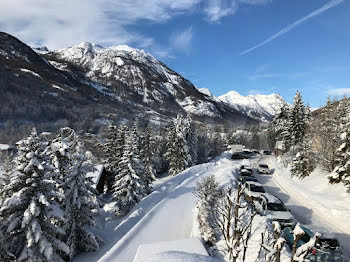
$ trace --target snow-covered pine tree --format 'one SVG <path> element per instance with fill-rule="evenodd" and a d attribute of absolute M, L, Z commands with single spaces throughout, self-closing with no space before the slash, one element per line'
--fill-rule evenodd
<path fill-rule="evenodd" d="M 204 131 L 200 132 L 198 136 L 198 162 L 200 163 L 204 163 L 208 161 L 209 156 L 211 148 L 210 148 L 208 135 L 205 129 Z"/>
<path fill-rule="evenodd" d="M 288 104 L 284 104 L 274 118 L 269 127 L 270 136 L 273 137 L 275 142 L 278 141 L 283 141 L 283 134 L 285 133 L 288 121 L 289 115 L 289 107 L 286 105 Z"/>
<path fill-rule="evenodd" d="M 141 133 L 139 129 L 139 125 L 138 120 L 136 120 L 133 125 L 129 135 L 130 135 L 130 139 L 133 140 L 132 150 L 134 162 L 133 162 L 135 171 L 136 170 L 138 170 L 138 173 L 142 181 L 141 186 L 142 184 L 142 194 L 143 196 L 147 195 L 151 193 L 151 187 L 152 179 L 145 169 L 145 164 L 143 160 L 145 154 L 143 145 L 144 137 Z"/>
<path fill-rule="evenodd" d="M 116 201 L 116 213 L 118 217 L 124 216 L 132 209 L 134 205 L 138 203 L 142 197 L 144 197 L 147 193 L 145 192 L 146 187 L 142 178 L 143 175 L 138 156 L 136 150 L 136 145 L 134 141 L 134 137 L 132 132 L 127 132 L 125 139 L 126 139 L 123 150 L 123 154 L 119 163 L 113 187 L 113 196 Z"/>
<path fill-rule="evenodd" d="M 186 134 L 184 126 L 184 121 L 182 116 L 178 115 L 174 122 L 174 125 L 170 129 L 168 137 L 167 150 L 166 156 L 169 162 L 170 169 L 169 172 L 173 175 L 175 175 L 186 169 L 189 165 L 190 160 L 191 162 L 191 157 L 189 153 L 189 149 L 188 144 L 186 138 Z"/>
<path fill-rule="evenodd" d="M 289 130 L 292 140 L 292 145 L 296 145 L 301 142 L 306 132 L 306 127 L 308 119 L 309 113 L 304 105 L 302 98 L 302 97 L 299 91 L 297 91 L 293 101 L 293 105 L 291 109 L 289 119 L 290 119 L 289 124 Z"/>
<path fill-rule="evenodd" d="M 349 114 L 350 106 L 349 101 L 346 101 L 347 114 L 343 117 L 341 127 L 341 144 L 336 152 L 336 158 L 335 162 L 336 166 L 332 172 L 328 177 L 331 183 L 336 183 L 343 182 L 347 188 L 350 193 L 350 112 Z"/>
<path fill-rule="evenodd" d="M 95 216 L 96 211 L 99 209 L 97 200 L 96 191 L 93 187 L 91 179 L 87 177 L 87 172 L 91 172 L 94 169 L 88 157 L 83 152 L 83 147 L 82 143 L 72 128 L 65 127 L 60 130 L 58 135 L 51 145 L 51 158 L 56 172 L 60 174 L 60 179 L 62 183 L 60 186 L 65 197 L 61 204 L 64 214 L 64 223 L 63 227 L 65 234 L 63 239 L 70 249 L 69 256 L 70 260 L 76 255 L 82 252 L 96 251 L 99 247 L 98 238 L 92 233 L 91 228 L 96 227 Z"/>
<path fill-rule="evenodd" d="M 298 146 L 296 155 L 293 160 L 292 165 L 291 171 L 292 175 L 297 177 L 299 178 L 303 178 L 307 176 L 315 169 L 314 158 L 312 151 L 311 144 L 311 140 L 309 135 L 306 135 Z"/>
<path fill-rule="evenodd" d="M 157 150 L 154 139 L 154 135 L 152 130 L 152 126 L 150 124 L 148 125 L 147 125 L 145 134 L 143 142 L 143 156 L 144 168 L 146 175 L 152 179 L 153 180 L 157 180 L 155 166 L 155 161 L 154 159 L 156 150 Z"/>
<path fill-rule="evenodd" d="M 108 127 L 106 137 L 106 143 L 102 144 L 104 156 L 105 158 L 104 162 L 105 164 L 106 170 L 108 170 L 108 175 L 106 183 L 107 183 L 107 191 L 111 191 L 113 183 L 116 170 L 117 170 L 118 164 L 122 154 L 121 149 L 124 143 L 124 137 L 125 133 L 124 132 L 123 133 L 121 127 L 119 130 L 114 124 L 110 124 Z"/>
<path fill-rule="evenodd" d="M 192 166 L 197 164 L 198 158 L 198 142 L 197 129 L 195 124 L 189 115 L 186 119 L 187 125 L 186 132 L 187 130 L 186 138 L 188 145 L 189 149 L 189 153 L 191 157 L 189 164 L 189 166 Z"/>
<path fill-rule="evenodd" d="M 8 197 L 3 202 L 0 210 L 1 226 L 5 233 L 3 237 L 4 249 L 14 255 L 17 261 L 37 262 L 44 261 L 63 261 L 62 255 L 69 253 L 69 247 L 59 239 L 64 233 L 63 229 L 59 227 L 62 220 L 63 213 L 54 199 L 59 195 L 57 188 L 55 177 L 49 164 L 49 159 L 44 150 L 45 145 L 37 134 L 35 128 L 28 138 L 23 140 L 19 147 L 19 153 L 15 160 L 18 169 L 11 174 L 11 181 L 4 188 Z"/>
<path fill-rule="evenodd" d="M 91 252 L 96 251 L 99 247 L 100 238 L 95 235 L 91 229 L 97 227 L 96 222 L 96 216 L 99 209 L 99 204 L 97 198 L 97 193 L 93 186 L 91 178 L 87 177 L 87 172 L 93 171 L 93 167 L 87 156 L 80 151 L 80 145 L 79 147 L 79 151 L 72 156 L 72 164 L 69 175 L 66 176 L 63 185 L 65 189 L 65 222 L 64 227 L 66 244 L 70 247 L 69 258 L 71 259 L 76 255 L 82 252 Z"/>

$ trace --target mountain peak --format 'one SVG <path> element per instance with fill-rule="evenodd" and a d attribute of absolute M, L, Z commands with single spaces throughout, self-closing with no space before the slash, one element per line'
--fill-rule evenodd
<path fill-rule="evenodd" d="M 235 91 L 231 91 L 226 94 L 218 97 L 222 101 L 237 109 L 238 110 L 246 112 L 250 116 L 258 120 L 267 121 L 271 120 L 274 116 L 286 102 L 279 94 L 272 94 L 266 95 L 260 94 L 244 96 Z"/>

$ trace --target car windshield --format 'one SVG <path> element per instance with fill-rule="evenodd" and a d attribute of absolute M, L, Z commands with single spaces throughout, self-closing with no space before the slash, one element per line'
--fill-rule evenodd
<path fill-rule="evenodd" d="M 310 236 L 309 235 L 305 233 L 305 234 L 301 236 L 300 240 L 304 242 L 305 243 L 309 242 L 310 238 Z"/>
<path fill-rule="evenodd" d="M 287 211 L 286 207 L 281 203 L 268 203 L 267 205 L 267 209 L 273 211 Z"/>
<path fill-rule="evenodd" d="M 246 172 L 241 172 L 241 176 L 251 176 L 250 172 L 244 171 Z"/>
<path fill-rule="evenodd" d="M 264 168 L 268 168 L 268 166 L 264 164 L 260 164 L 259 167 Z"/>
<path fill-rule="evenodd" d="M 258 192 L 265 193 L 265 191 L 263 187 L 261 186 L 257 186 L 252 184 L 250 187 L 250 190 L 253 192 Z"/>

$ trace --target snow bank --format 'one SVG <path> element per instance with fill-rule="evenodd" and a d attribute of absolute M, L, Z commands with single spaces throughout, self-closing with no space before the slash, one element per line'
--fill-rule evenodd
<path fill-rule="evenodd" d="M 279 172 L 275 172 L 272 180 L 296 200 L 302 203 L 312 210 L 312 211 L 320 216 L 330 224 L 334 226 L 338 231 L 350 233 L 350 208 L 349 204 L 350 194 L 346 192 L 346 190 L 343 184 L 329 184 L 327 177 L 328 173 L 318 168 L 312 172 L 309 176 L 302 179 L 291 177 L 290 168 L 285 168 L 281 165 L 272 157 L 267 160 L 271 167 L 279 170 Z"/>

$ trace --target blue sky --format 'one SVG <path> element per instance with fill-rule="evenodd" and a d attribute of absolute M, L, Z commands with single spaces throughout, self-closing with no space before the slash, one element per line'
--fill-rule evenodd
<path fill-rule="evenodd" d="M 336 0 L 178 0 L 85 0 L 83 6 L 79 0 L 16 0 L 3 0 L 0 12 L 0 30 L 11 33 L 31 45 L 46 45 L 51 49 L 61 48 L 85 41 L 95 42 L 106 46 L 124 44 L 145 49 L 198 86 L 207 88 L 218 96 L 234 90 L 244 95 L 278 93 L 291 103 L 296 90 L 300 90 L 305 100 L 313 107 L 318 107 L 326 101 L 327 95 L 338 96 L 350 93 L 350 1 Z"/>

